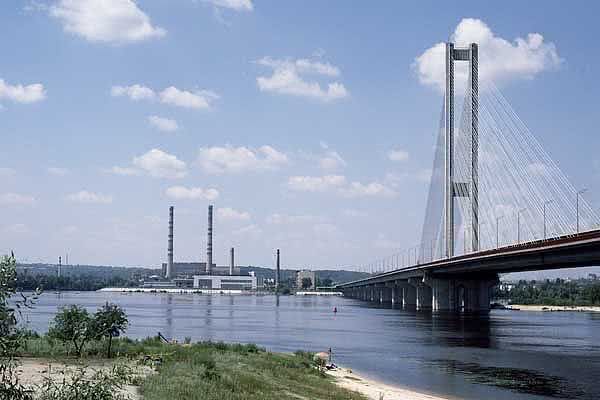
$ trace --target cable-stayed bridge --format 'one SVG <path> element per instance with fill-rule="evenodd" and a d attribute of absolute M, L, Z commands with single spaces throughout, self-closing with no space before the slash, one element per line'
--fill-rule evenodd
<path fill-rule="evenodd" d="M 421 239 L 418 245 L 364 266 L 363 269 L 372 273 L 370 277 L 337 286 L 346 296 L 370 301 L 389 302 L 408 307 L 441 311 L 485 311 L 489 309 L 489 289 L 497 284 L 499 273 L 600 265 L 600 218 L 584 198 L 585 189 L 575 188 L 542 147 L 497 88 L 491 83 L 479 85 L 478 45 L 472 44 L 466 48 L 455 48 L 454 43 L 446 43 L 446 85 Z M 465 93 L 456 104 L 455 93 L 457 89 Z M 460 110 L 460 118 L 456 121 L 455 110 Z"/>

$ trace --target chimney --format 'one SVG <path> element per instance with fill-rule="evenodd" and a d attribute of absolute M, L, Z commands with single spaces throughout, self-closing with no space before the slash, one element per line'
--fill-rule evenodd
<path fill-rule="evenodd" d="M 280 249 L 277 249 L 276 258 L 276 269 L 275 284 L 275 288 L 277 292 L 279 290 L 280 280 Z"/>
<path fill-rule="evenodd" d="M 59 256 L 57 274 L 58 278 L 62 277 L 61 276 L 62 259 L 61 256 Z"/>
<path fill-rule="evenodd" d="M 229 275 L 232 276 L 234 275 L 235 262 L 234 253 L 235 251 L 233 247 L 232 247 L 230 251 L 230 266 Z"/>
<path fill-rule="evenodd" d="M 168 245 L 168 255 L 166 271 L 165 276 L 166 279 L 171 279 L 172 270 L 173 266 L 173 238 L 174 216 L 174 207 L 170 205 L 169 210 L 169 222 Z"/>
<path fill-rule="evenodd" d="M 207 252 L 207 257 L 206 272 L 208 275 L 212 275 L 213 255 L 212 251 L 213 249 L 212 241 L 213 231 L 213 205 L 208 205 L 208 229 Z"/>

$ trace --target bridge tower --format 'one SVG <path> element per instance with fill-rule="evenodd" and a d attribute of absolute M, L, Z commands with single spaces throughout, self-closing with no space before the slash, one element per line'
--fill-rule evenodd
<path fill-rule="evenodd" d="M 471 208 L 471 251 L 479 251 L 478 193 L 478 111 L 479 107 L 478 98 L 478 45 L 473 43 L 467 48 L 455 48 L 453 43 L 446 43 L 446 75 L 444 125 L 445 130 L 444 137 L 445 147 L 444 182 L 444 223 L 445 253 L 446 257 L 453 257 L 455 245 L 454 238 L 455 234 L 454 219 L 454 197 L 469 197 Z M 471 107 L 470 114 L 471 142 L 471 173 L 470 182 L 454 182 L 454 61 L 468 61 L 469 65 L 470 94 L 469 103 Z"/>

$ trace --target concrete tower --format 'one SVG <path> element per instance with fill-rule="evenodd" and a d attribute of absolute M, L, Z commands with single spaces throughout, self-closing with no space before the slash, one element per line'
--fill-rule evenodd
<path fill-rule="evenodd" d="M 208 228 L 207 251 L 207 256 L 206 272 L 209 276 L 212 274 L 213 256 L 213 241 L 212 243 L 213 235 L 213 205 L 208 205 Z"/>
<path fill-rule="evenodd" d="M 173 264 L 173 239 L 174 217 L 174 207 L 170 205 L 169 210 L 169 215 L 168 248 L 168 254 L 167 265 L 165 275 L 165 279 L 171 279 Z"/>
<path fill-rule="evenodd" d="M 471 251 L 479 251 L 478 193 L 478 111 L 479 107 L 478 98 L 478 46 L 474 42 L 467 48 L 454 48 L 454 43 L 446 43 L 446 77 L 445 100 L 445 163 L 444 208 L 445 212 L 444 221 L 445 253 L 446 257 L 452 257 L 454 253 L 454 197 L 460 196 L 469 197 L 471 206 Z M 454 61 L 469 61 L 469 84 L 471 91 L 469 101 L 471 107 L 470 111 L 471 127 L 471 177 L 470 182 L 454 182 Z"/>
<path fill-rule="evenodd" d="M 276 256 L 276 269 L 275 284 L 275 288 L 277 292 L 279 290 L 280 282 L 280 249 L 277 249 Z"/>
<path fill-rule="evenodd" d="M 230 265 L 229 274 L 230 276 L 234 275 L 235 262 L 234 253 L 235 251 L 233 247 L 230 250 Z"/>

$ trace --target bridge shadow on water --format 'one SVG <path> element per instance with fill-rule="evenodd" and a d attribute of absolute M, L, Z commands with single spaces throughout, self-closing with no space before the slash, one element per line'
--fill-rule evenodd
<path fill-rule="evenodd" d="M 431 350 L 423 352 L 427 355 L 418 360 L 419 367 L 447 375 L 461 377 L 467 383 L 501 389 L 497 396 L 487 398 L 517 398 L 598 399 L 597 395 L 590 392 L 588 386 L 595 386 L 600 376 L 594 377 L 597 373 L 589 370 L 579 376 L 577 372 L 577 359 L 566 359 L 570 354 L 559 354 L 560 345 L 549 344 L 545 340 L 543 331 L 548 330 L 548 324 L 531 319 L 522 319 L 523 315 L 506 312 L 496 312 L 480 314 L 463 314 L 427 311 L 419 311 L 375 303 L 363 303 L 363 307 L 387 310 L 385 328 L 401 330 L 409 324 L 413 326 L 419 338 L 411 340 Z M 541 332 L 539 339 L 529 337 L 526 348 L 518 341 L 523 329 Z M 597 357 L 583 359 L 581 366 L 591 365 L 597 368 Z M 547 355 L 543 352 L 554 346 L 556 354 Z M 600 319 L 598 315 L 590 314 L 589 319 Z M 560 365 L 561 359 L 565 361 L 564 368 Z M 515 315 L 520 319 L 512 319 Z"/>

